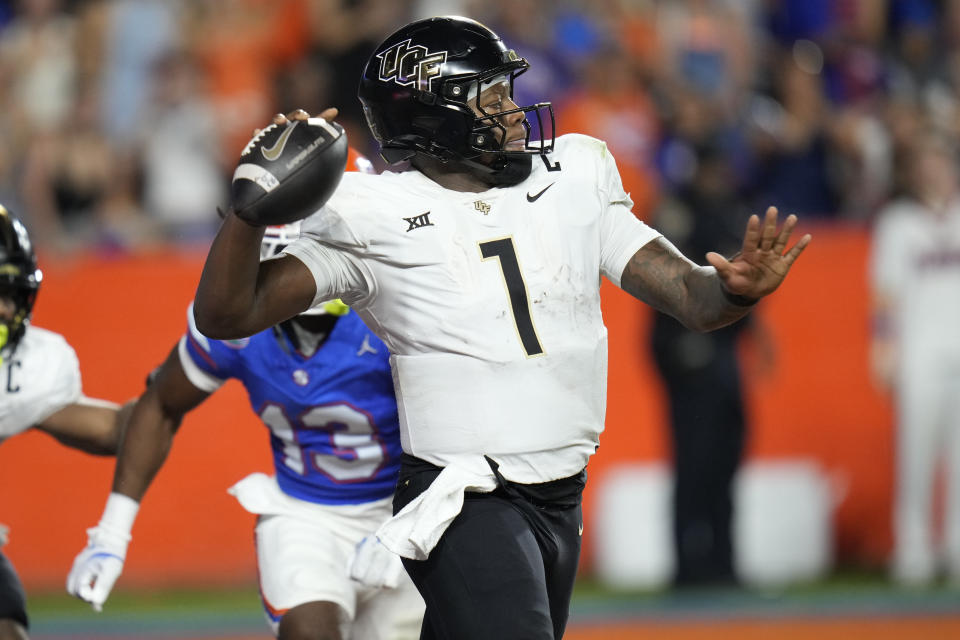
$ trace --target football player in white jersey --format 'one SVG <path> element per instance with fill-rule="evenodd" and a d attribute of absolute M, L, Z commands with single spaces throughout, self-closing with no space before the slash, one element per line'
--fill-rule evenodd
<path fill-rule="evenodd" d="M 604 142 L 578 134 L 554 138 L 550 103 L 519 107 L 513 101 L 513 82 L 529 65 L 486 27 L 467 18 L 445 17 L 412 22 L 387 38 L 370 57 L 358 93 L 385 161 L 410 165 L 378 176 L 347 174 L 326 206 L 304 221 L 301 238 L 279 259 L 260 265 L 257 246 L 264 231 L 228 214 L 211 248 L 194 303 L 199 331 L 219 339 L 250 335 L 326 299 L 342 297 L 390 347 L 404 454 L 392 519 L 378 529 L 376 541 L 399 555 L 428 605 L 420 638 L 555 640 L 564 634 L 583 528 L 580 505 L 587 461 L 597 448 L 604 421 L 606 386 L 606 330 L 601 319 L 599 289 L 602 275 L 637 298 L 702 331 L 724 326 L 747 314 L 757 300 L 775 290 L 810 239 L 807 235 L 787 249 L 797 219 L 791 215 L 779 229 L 776 208 L 749 220 L 741 251 L 729 259 L 710 252 L 707 266 L 698 266 L 634 216 L 614 161 Z"/>
<path fill-rule="evenodd" d="M 28 234 L 20 221 L 0 204 L 0 441 L 32 428 L 48 433 L 63 444 L 92 454 L 113 455 L 117 451 L 126 417 L 132 405 L 123 408 L 109 402 L 88 398 L 83 395 L 78 361 L 74 351 L 61 335 L 30 325 L 30 317 L 42 278 Z M 0 552 L 0 640 L 27 638 L 28 622 L 22 585 L 7 558 Z"/>
<path fill-rule="evenodd" d="M 872 239 L 871 277 L 874 320 L 872 363 L 875 380 L 897 393 L 896 484 L 893 525 L 894 541 L 891 574 L 895 581 L 912 586 L 929 585 L 943 569 L 960 585 L 960 180 L 956 150 L 943 134 L 928 132 L 913 139 L 904 156 L 906 193 L 879 211 Z M 936 535 L 934 501 L 938 462 L 944 462 L 945 477 L 943 539 Z"/>

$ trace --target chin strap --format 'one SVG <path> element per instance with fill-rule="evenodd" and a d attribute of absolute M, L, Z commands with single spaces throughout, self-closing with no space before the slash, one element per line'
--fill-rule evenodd
<path fill-rule="evenodd" d="M 516 185 L 524 181 L 531 174 L 533 154 L 514 154 L 505 156 L 501 165 L 494 168 L 478 161 L 465 159 L 458 162 L 465 169 L 484 182 L 495 187 Z"/>
<path fill-rule="evenodd" d="M 500 186 L 510 186 L 521 183 L 528 178 L 531 172 L 533 156 L 530 154 L 523 155 L 507 155 L 504 166 L 495 170 L 492 172 L 493 184 Z"/>

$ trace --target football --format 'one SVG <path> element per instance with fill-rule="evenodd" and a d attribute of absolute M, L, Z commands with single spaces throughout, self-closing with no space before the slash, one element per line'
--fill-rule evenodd
<path fill-rule="evenodd" d="M 272 124 L 261 131 L 245 146 L 233 175 L 231 189 L 232 207 L 237 216 L 251 224 L 261 226 L 284 224 L 305 218 L 321 208 L 335 191 L 344 172 L 348 155 L 347 135 L 339 124 L 315 116 L 306 120 L 294 120 L 281 125 Z"/>

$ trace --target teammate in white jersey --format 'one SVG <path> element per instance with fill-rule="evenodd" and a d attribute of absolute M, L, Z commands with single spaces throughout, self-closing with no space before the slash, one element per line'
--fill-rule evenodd
<path fill-rule="evenodd" d="M 356 546 L 388 518 L 400 465 L 399 428 L 387 347 L 340 301 L 319 306 L 249 338 L 235 341 L 210 340 L 197 331 L 189 311 L 187 331 L 157 371 L 134 409 L 123 447 L 119 453 L 112 491 L 99 524 L 88 530 L 89 545 L 78 555 L 67 580 L 67 590 L 100 610 L 121 572 L 141 498 L 164 463 L 182 418 L 233 377 L 243 384 L 253 410 L 269 430 L 276 475 L 253 473 L 229 489 L 244 508 L 258 516 L 255 528 L 259 590 L 268 624 L 280 640 L 412 640 L 418 636 L 424 604 L 396 556 L 385 551 L 363 568 L 378 581 L 369 587 L 350 579 L 348 568 Z M 261 259 L 271 259 L 300 235 L 300 222 L 268 229 L 261 246 Z M 373 169 L 368 160 L 351 150 L 348 167 L 358 171 Z"/>
<path fill-rule="evenodd" d="M 116 452 L 129 408 L 122 410 L 112 403 L 83 396 L 78 360 L 74 351 L 62 336 L 30 325 L 30 317 L 42 278 L 29 237 L 22 223 L 0 204 L 0 441 L 32 428 L 48 433 L 63 444 L 92 454 L 112 455 Z M 0 552 L 0 640 L 27 638 L 28 621 L 22 585 L 7 558 Z"/>
<path fill-rule="evenodd" d="M 775 290 L 810 239 L 808 235 L 786 249 L 797 218 L 790 216 L 779 230 L 775 208 L 749 221 L 741 252 L 729 260 L 711 252 L 707 268 L 692 263 L 654 231 L 635 218 L 611 154 L 602 141 L 575 134 L 554 140 L 550 103 L 519 107 L 512 100 L 514 79 L 529 66 L 486 27 L 470 19 L 446 17 L 413 22 L 387 38 L 369 60 L 358 90 L 371 129 L 388 163 L 411 162 L 407 169 L 376 176 L 347 174 L 326 207 L 304 222 L 302 235 L 283 258 L 260 265 L 256 250 L 263 231 L 229 214 L 212 246 L 194 302 L 199 331 L 217 339 L 251 335 L 324 299 L 342 297 L 390 347 L 404 454 L 392 519 L 377 531 L 378 541 L 399 555 L 428 605 L 420 638 L 554 639 L 564 634 L 583 528 L 580 503 L 587 461 L 596 449 L 605 414 L 606 330 L 601 319 L 599 289 L 602 275 L 636 297 L 702 331 L 721 327 L 747 314 L 757 300 Z"/>
<path fill-rule="evenodd" d="M 882 385 L 894 389 L 897 408 L 896 487 L 893 526 L 895 542 L 891 567 L 892 578 L 907 585 L 928 585 L 944 568 L 954 580 L 960 582 L 960 198 L 956 152 L 947 140 L 932 133 L 916 137 L 903 159 L 908 192 L 888 205 L 878 215 L 872 242 L 871 278 L 873 293 L 874 329 L 872 351 L 874 376 Z M 946 475 L 943 541 L 934 534 L 934 485 L 940 460 L 945 463 Z"/>

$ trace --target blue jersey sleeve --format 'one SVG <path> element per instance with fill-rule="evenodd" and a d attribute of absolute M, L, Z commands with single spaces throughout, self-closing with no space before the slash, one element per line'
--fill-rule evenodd
<path fill-rule="evenodd" d="M 181 364 L 187 377 L 194 386 L 209 393 L 216 391 L 228 378 L 237 377 L 235 370 L 237 364 L 236 347 L 245 344 L 244 340 L 234 341 L 213 340 L 200 333 L 195 324 L 193 314 L 193 303 L 187 309 L 187 330 L 180 340 L 178 351 Z"/>

